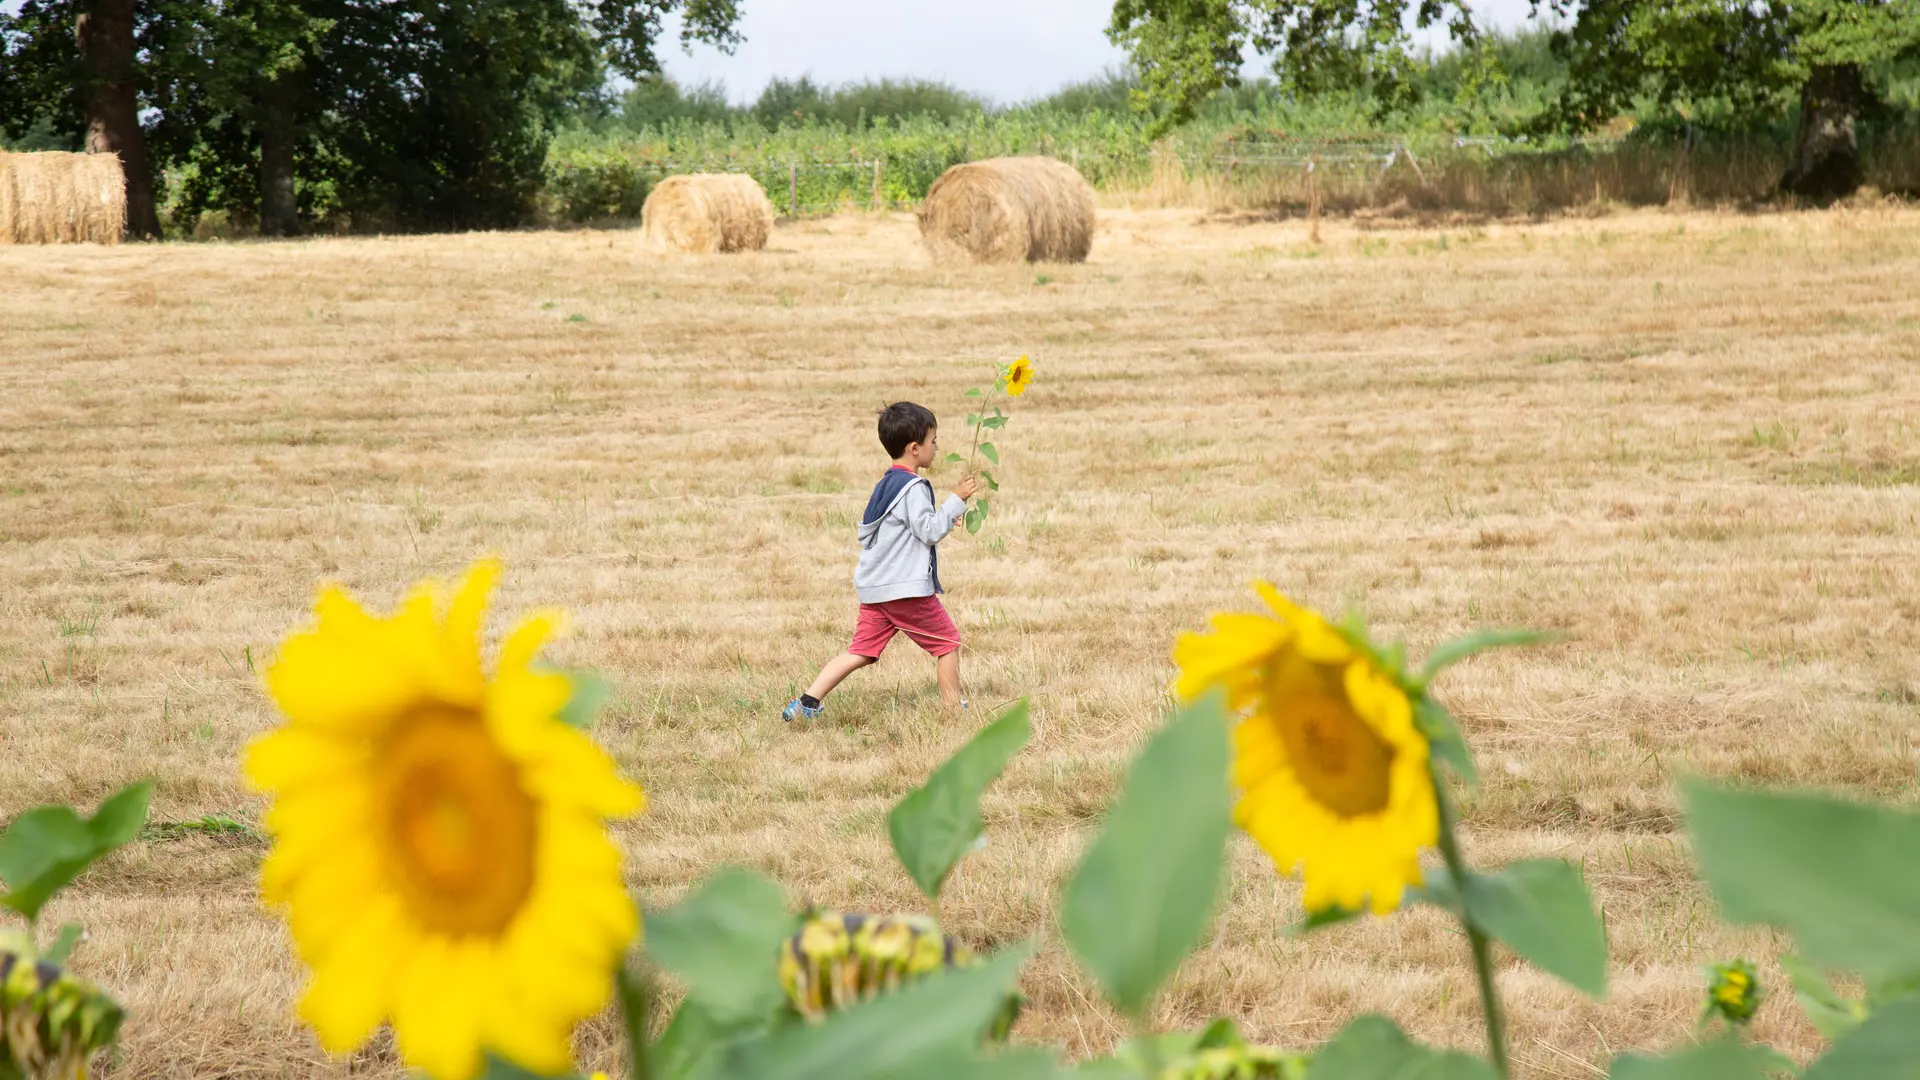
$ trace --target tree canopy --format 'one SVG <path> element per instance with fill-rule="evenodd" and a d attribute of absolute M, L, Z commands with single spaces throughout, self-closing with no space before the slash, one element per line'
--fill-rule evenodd
<path fill-rule="evenodd" d="M 330 213 L 398 229 L 488 227 L 524 220 L 540 178 L 548 135 L 561 118 L 602 94 L 608 70 L 638 78 L 659 72 L 659 43 L 669 15 L 680 15 L 682 42 L 703 41 L 727 50 L 738 42 L 739 0 L 26 0 L 15 14 L 0 14 L 0 123 L 11 137 L 66 138 L 120 153 L 128 171 L 130 230 L 139 236 L 157 234 L 153 171 L 173 177 L 176 222 L 216 208 L 258 218 L 263 232 L 288 233 L 317 214 Z"/>
<path fill-rule="evenodd" d="M 1732 123 L 1797 104 L 1799 131 L 1793 162 L 1779 181 L 1782 191 L 1825 199 L 1846 194 L 1860 183 L 1854 120 L 1874 102 L 1873 79 L 1890 64 L 1920 55 L 1920 0 L 1531 0 L 1534 18 L 1551 15 L 1552 47 L 1568 67 L 1559 95 L 1530 125 L 1536 130 L 1588 131 L 1648 100 L 1688 118 L 1703 110 Z M 1461 0 L 1116 0 L 1108 35 L 1129 52 L 1141 78 L 1135 104 L 1163 110 L 1165 124 L 1185 122 L 1218 89 L 1235 85 L 1248 50 L 1269 57 L 1282 84 L 1302 94 L 1365 90 L 1383 110 L 1404 106 L 1416 93 L 1411 29 L 1442 28 L 1469 64 L 1468 86 L 1499 79 L 1484 31 Z"/>

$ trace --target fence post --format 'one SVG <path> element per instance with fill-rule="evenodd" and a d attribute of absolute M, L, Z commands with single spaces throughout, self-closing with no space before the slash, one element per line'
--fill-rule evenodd
<path fill-rule="evenodd" d="M 1320 223 L 1321 204 L 1317 174 L 1317 165 L 1320 157 L 1316 154 L 1309 159 L 1306 169 L 1309 203 L 1309 242 L 1316 245 L 1321 244 Z"/>
<path fill-rule="evenodd" d="M 789 217 L 797 217 L 797 163 L 790 161 L 789 178 Z"/>

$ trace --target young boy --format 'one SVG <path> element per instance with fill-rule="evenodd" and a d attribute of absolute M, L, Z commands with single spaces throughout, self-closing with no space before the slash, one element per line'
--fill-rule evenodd
<path fill-rule="evenodd" d="M 957 629 L 938 598 L 937 544 L 966 512 L 965 502 L 977 492 L 977 480 L 971 476 L 961 479 L 948 499 L 936 509 L 932 482 L 918 474 L 934 462 L 938 451 L 937 422 L 932 411 L 907 401 L 889 405 L 879 416 L 878 437 L 893 462 L 874 489 L 856 534 L 863 548 L 853 577 L 860 606 L 856 629 L 847 653 L 829 662 L 802 696 L 785 705 L 782 719 L 813 718 L 822 712 L 822 701 L 849 673 L 875 663 L 896 632 L 902 632 L 936 659 L 939 690 L 946 704 L 968 707 L 960 692 Z"/>

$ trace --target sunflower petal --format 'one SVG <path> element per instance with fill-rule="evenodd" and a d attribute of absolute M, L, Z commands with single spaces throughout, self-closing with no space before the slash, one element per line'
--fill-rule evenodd
<path fill-rule="evenodd" d="M 376 898 L 373 902 L 360 904 L 352 923 L 339 937 L 337 945 L 317 968 L 299 1007 L 302 1018 L 313 1028 L 328 1052 L 346 1054 L 364 1042 L 387 1014 L 390 1006 L 394 972 L 405 960 L 410 945 L 400 933 L 398 910 L 393 900 Z"/>

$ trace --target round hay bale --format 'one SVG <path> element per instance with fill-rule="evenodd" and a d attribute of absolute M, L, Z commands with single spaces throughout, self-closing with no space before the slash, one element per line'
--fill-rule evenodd
<path fill-rule="evenodd" d="M 126 206 L 124 177 L 118 155 L 50 152 L 14 153 L 0 151 L 0 244 L 83 243 L 118 244 L 125 229 Z"/>
<path fill-rule="evenodd" d="M 1090 250 L 1095 225 L 1094 190 L 1072 166 L 1052 158 L 1036 156 L 988 159 L 954 166 L 936 180 L 919 209 L 918 220 L 923 240 L 937 262 L 1084 262 Z"/>
<path fill-rule="evenodd" d="M 774 222 L 775 210 L 761 186 L 752 177 L 740 174 L 688 174 L 665 178 L 648 195 L 642 207 L 642 235 L 655 249 L 694 253 L 726 253 L 764 249 Z"/>

